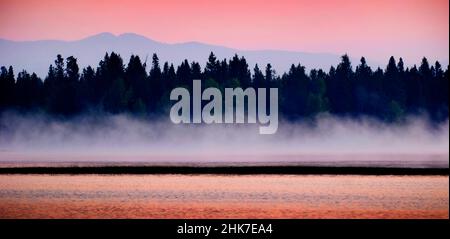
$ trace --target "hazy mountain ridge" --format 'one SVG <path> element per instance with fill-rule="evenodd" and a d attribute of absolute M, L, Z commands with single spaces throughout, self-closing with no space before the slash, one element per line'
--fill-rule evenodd
<path fill-rule="evenodd" d="M 114 51 L 120 54 L 124 58 L 124 62 L 128 62 L 129 57 L 133 54 L 139 56 L 144 60 L 152 54 L 156 52 L 162 62 L 167 61 L 176 65 L 180 64 L 184 59 L 199 62 L 203 68 L 208 58 L 210 51 L 214 52 L 218 59 L 231 58 L 235 53 L 246 58 L 251 70 L 257 62 L 262 69 L 266 64 L 270 62 L 276 71 L 280 74 L 288 70 L 291 65 L 300 63 L 309 69 L 316 68 L 321 68 L 327 70 L 333 65 L 337 65 L 340 61 L 340 56 L 338 55 L 323 53 L 311 53 L 276 50 L 241 50 L 196 42 L 188 42 L 171 44 L 159 42 L 137 34 L 131 33 L 127 33 L 116 36 L 110 33 L 102 33 L 79 40 L 73 41 L 51 40 L 25 41 L 13 41 L 0 39 L 0 65 L 8 66 L 12 65 L 16 72 L 25 69 L 30 72 L 36 72 L 40 77 L 44 77 L 47 73 L 49 65 L 52 64 L 57 54 L 67 57 L 72 55 L 77 58 L 81 67 L 85 67 L 89 65 L 96 66 L 106 53 Z"/>

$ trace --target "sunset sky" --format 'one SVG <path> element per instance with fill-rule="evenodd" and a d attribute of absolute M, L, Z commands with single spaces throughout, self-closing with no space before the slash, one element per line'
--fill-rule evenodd
<path fill-rule="evenodd" d="M 449 40 L 449 0 L 379 0 L 375 1 L 363 0 L 267 0 L 263 1 L 251 0 L 163 0 L 100 0 L 96 1 L 84 0 L 0 0 L 0 38 L 15 40 L 32 40 L 51 39 L 76 40 L 102 32 L 110 32 L 116 34 L 131 32 L 143 35 L 158 41 L 170 43 L 196 41 L 242 49 L 279 49 L 311 52 L 348 53 L 356 58 L 362 55 L 384 63 L 389 55 L 402 56 L 415 63 L 423 56 L 448 62 Z"/>

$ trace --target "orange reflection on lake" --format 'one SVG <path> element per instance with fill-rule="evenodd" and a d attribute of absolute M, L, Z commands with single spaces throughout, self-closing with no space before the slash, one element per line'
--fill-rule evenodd
<path fill-rule="evenodd" d="M 0 175 L 0 218 L 449 218 L 449 176 L 368 176 L 346 175 Z"/>

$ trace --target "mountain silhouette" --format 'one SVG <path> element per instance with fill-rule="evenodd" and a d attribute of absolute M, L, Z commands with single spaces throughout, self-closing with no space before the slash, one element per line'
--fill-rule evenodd
<path fill-rule="evenodd" d="M 310 53 L 290 51 L 272 50 L 241 50 L 196 42 L 189 42 L 172 44 L 162 43 L 134 33 L 127 33 L 116 36 L 110 33 L 101 33 L 79 40 L 73 41 L 51 40 L 27 41 L 13 41 L 0 39 L 0 65 L 8 66 L 12 65 L 16 71 L 26 69 L 30 72 L 35 72 L 38 76 L 43 77 L 47 74 L 49 65 L 52 64 L 57 54 L 61 54 L 63 57 L 74 56 L 78 59 L 78 62 L 81 67 L 85 67 L 89 65 L 96 66 L 100 60 L 104 57 L 105 53 L 113 51 L 120 54 L 126 63 L 132 54 L 137 55 L 144 59 L 151 56 L 153 53 L 157 53 L 160 58 L 161 62 L 167 61 L 176 65 L 180 64 L 184 59 L 199 62 L 203 68 L 210 53 L 213 52 L 219 59 L 230 58 L 235 54 L 246 57 L 251 70 L 257 62 L 260 66 L 264 66 L 270 62 L 276 71 L 280 74 L 287 71 L 291 65 L 300 63 L 308 69 L 317 68 L 321 68 L 327 71 L 333 65 L 337 65 L 341 59 L 339 55 L 323 53 Z"/>

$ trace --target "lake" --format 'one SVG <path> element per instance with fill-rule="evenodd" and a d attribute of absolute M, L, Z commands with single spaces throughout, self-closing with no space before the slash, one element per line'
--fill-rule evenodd
<path fill-rule="evenodd" d="M 0 218 L 449 218 L 449 176 L 370 176 L 348 175 L 175 175 L 29 175 L 22 174 L 15 175 L 0 175 Z"/>

